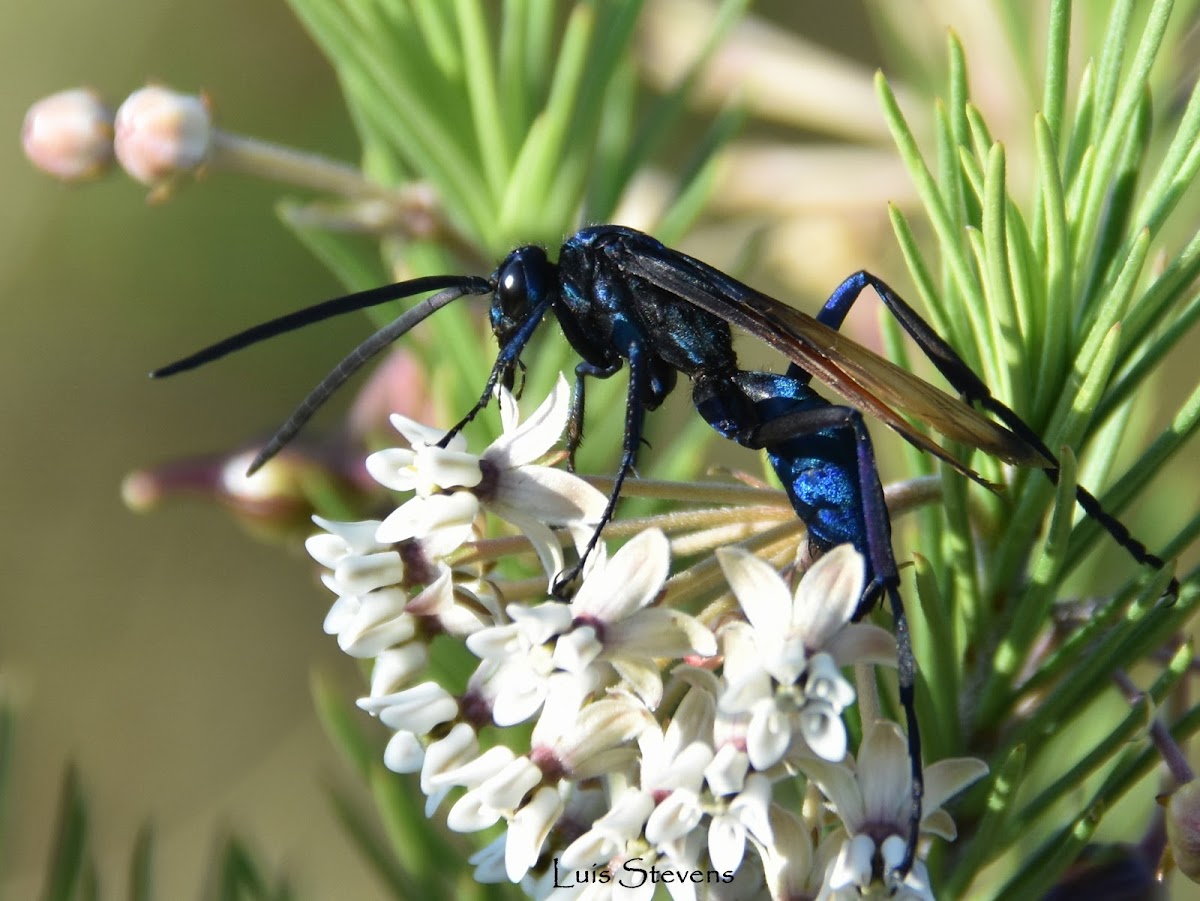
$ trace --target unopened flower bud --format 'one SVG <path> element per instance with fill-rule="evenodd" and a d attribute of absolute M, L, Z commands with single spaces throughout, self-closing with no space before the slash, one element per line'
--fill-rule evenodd
<path fill-rule="evenodd" d="M 1200 882 L 1200 781 L 1192 781 L 1183 785 L 1169 796 L 1166 807 L 1166 822 L 1168 842 L 1174 860 L 1180 871 L 1194 882 Z"/>
<path fill-rule="evenodd" d="M 150 86 L 132 93 L 118 109 L 115 121 L 115 152 L 122 166 L 130 176 L 143 183 L 154 186 L 160 186 L 183 174 L 193 172 L 205 162 L 211 149 L 214 131 L 210 109 L 201 96 L 182 94 L 159 86 Z"/>
<path fill-rule="evenodd" d="M 272 459 L 251 477 L 246 474 L 247 466 L 256 453 L 254 449 L 227 455 L 222 454 L 191 457 L 136 471 L 126 477 L 120 489 L 125 505 L 136 512 L 149 512 L 168 499 L 187 495 L 216 501 L 232 511 L 239 520 L 261 537 L 288 540 L 311 532 L 311 517 L 316 510 L 342 505 L 355 510 L 365 502 L 359 491 L 337 468 L 301 447 L 290 447 Z"/>
<path fill-rule="evenodd" d="M 98 176 L 108 169 L 113 160 L 113 115 L 97 93 L 90 89 L 78 88 L 60 92 L 37 101 L 26 113 L 22 130 L 22 144 L 26 156 L 36 167 L 64 181 L 84 181 Z"/>

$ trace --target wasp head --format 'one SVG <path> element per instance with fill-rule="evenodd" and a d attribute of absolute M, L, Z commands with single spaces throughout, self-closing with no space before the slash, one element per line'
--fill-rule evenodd
<path fill-rule="evenodd" d="M 490 313 L 491 328 L 501 348 L 505 347 L 516 337 L 516 333 L 531 315 L 544 315 L 544 305 L 555 282 L 555 266 L 549 262 L 544 249 L 534 246 L 525 246 L 512 251 L 492 276 L 493 296 Z"/>

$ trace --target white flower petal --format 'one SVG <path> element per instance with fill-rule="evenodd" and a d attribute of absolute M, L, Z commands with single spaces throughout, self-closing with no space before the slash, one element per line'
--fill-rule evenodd
<path fill-rule="evenodd" d="M 649 793 L 630 788 L 620 794 L 609 811 L 595 821 L 591 829 L 570 845 L 560 856 L 560 868 L 564 870 L 585 869 L 597 866 L 610 860 L 629 842 L 639 838 L 643 826 L 655 807 L 653 798 Z"/>
<path fill-rule="evenodd" d="M 392 425 L 412 446 L 425 445 L 436 445 L 446 436 L 446 430 L 425 425 L 395 412 L 389 418 Z M 467 440 L 459 433 L 448 444 L 448 448 L 456 450 L 464 448 Z"/>
<path fill-rule="evenodd" d="M 989 771 L 986 763 L 976 758 L 949 758 L 936 762 L 925 768 L 924 812 L 929 813 L 940 807 L 949 799 L 987 775 Z"/>
<path fill-rule="evenodd" d="M 864 808 L 862 796 L 854 771 L 847 765 L 814 758 L 806 758 L 799 765 L 802 771 L 815 782 L 849 832 L 854 833 L 861 829 L 866 822 L 866 812 Z"/>
<path fill-rule="evenodd" d="M 933 835 L 948 841 L 953 841 L 957 836 L 957 829 L 952 817 L 944 809 L 935 809 L 927 814 L 923 814 L 919 831 L 923 834 Z"/>
<path fill-rule="evenodd" d="M 465 642 L 467 648 L 479 658 L 487 660 L 502 660 L 523 651 L 526 639 L 520 626 L 516 622 L 482 629 L 466 637 Z"/>
<path fill-rule="evenodd" d="M 609 661 L 620 677 L 634 692 L 649 710 L 656 710 L 662 699 L 663 689 L 660 667 L 650 659 L 638 659 L 627 657 L 621 657 Z"/>
<path fill-rule="evenodd" d="M 496 823 L 501 819 L 503 812 L 487 805 L 483 801 L 478 789 L 473 789 L 464 794 L 449 810 L 446 821 L 447 827 L 453 831 L 462 833 L 473 832 L 488 828 Z"/>
<path fill-rule="evenodd" d="M 369 713 L 376 714 L 384 724 L 395 729 L 404 729 L 421 735 L 428 734 L 435 726 L 452 719 L 458 714 L 458 705 L 454 698 L 439 685 L 430 681 L 389 695 L 362 698 L 357 701 L 358 706 Z"/>
<path fill-rule="evenodd" d="M 711 743 L 716 710 L 716 701 L 713 693 L 708 687 L 693 684 L 677 707 L 664 733 L 664 749 L 672 756 L 677 755 L 682 749 L 695 742 Z"/>
<path fill-rule="evenodd" d="M 596 638 L 596 630 L 590 626 L 580 626 L 561 636 L 556 641 L 552 659 L 559 669 L 572 673 L 579 673 L 585 670 L 600 654 L 605 648 Z"/>
<path fill-rule="evenodd" d="M 821 758 L 834 762 L 841 761 L 847 754 L 847 737 L 844 724 L 837 711 L 828 704 L 820 701 L 809 700 L 799 714 L 800 732 L 810 749 Z"/>
<path fill-rule="evenodd" d="M 360 605 L 354 617 L 338 633 L 338 646 L 348 655 L 364 659 L 374 657 L 386 649 L 409 641 L 415 634 L 416 624 L 412 617 L 403 610 L 404 593 L 398 590 L 373 592 L 360 598 Z"/>
<path fill-rule="evenodd" d="M 486 846 L 468 858 L 468 863 L 476 867 L 472 877 L 480 884 L 498 884 L 503 882 L 507 879 L 504 867 L 504 857 L 507 834 L 503 833 Z"/>
<path fill-rule="evenodd" d="M 770 679 L 764 671 L 750 673 L 737 682 L 728 684 L 718 700 L 718 708 L 722 713 L 729 714 L 747 713 L 754 709 L 761 703 L 770 703 L 773 707 L 771 684 Z"/>
<path fill-rule="evenodd" d="M 761 666 L 781 685 L 786 686 L 794 685 L 806 668 L 808 657 L 803 640 L 796 634 L 771 635 L 756 631 L 755 641 L 760 653 Z"/>
<path fill-rule="evenodd" d="M 808 664 L 804 691 L 807 698 L 823 701 L 828 704 L 840 715 L 842 710 L 854 703 L 856 696 L 855 690 L 838 669 L 831 656 L 825 653 L 817 653 Z"/>
<path fill-rule="evenodd" d="M 504 432 L 483 454 L 484 458 L 501 466 L 507 468 L 527 465 L 542 456 L 553 447 L 565 429 L 569 414 L 570 390 L 564 377 L 560 372 L 554 389 L 532 415 L 522 424 L 514 429 L 515 420 L 504 421 Z M 502 419 L 506 409 L 503 394 L 501 399 Z M 516 407 L 513 401 L 510 409 L 515 413 Z"/>
<path fill-rule="evenodd" d="M 397 647 L 381 651 L 376 657 L 372 670 L 370 692 L 371 696 L 380 696 L 395 692 L 424 669 L 428 659 L 428 649 L 424 643 L 410 642 Z"/>
<path fill-rule="evenodd" d="M 585 580 L 572 602 L 572 608 L 577 616 L 593 617 L 604 622 L 615 622 L 645 607 L 656 597 L 667 577 L 670 567 L 670 546 L 666 537 L 659 529 L 647 529 L 626 543 L 608 562 L 604 569 Z"/>
<path fill-rule="evenodd" d="M 421 771 L 421 790 L 429 795 L 441 788 L 438 778 L 446 773 L 460 768 L 477 757 L 480 749 L 474 729 L 462 722 L 454 726 L 446 736 L 430 744 L 426 751 L 424 762 Z"/>
<path fill-rule="evenodd" d="M 928 875 L 923 864 L 919 861 L 914 861 L 909 871 L 900 876 L 899 869 L 905 859 L 907 848 L 905 840 L 896 835 L 886 837 L 880 848 L 880 856 L 884 865 L 885 880 L 893 896 L 904 901 L 935 901 L 929 885 Z"/>
<path fill-rule="evenodd" d="M 431 781 L 438 785 L 462 786 L 471 789 L 477 788 L 512 762 L 516 756 L 510 748 L 498 745 L 454 768 L 445 771 Z"/>
<path fill-rule="evenodd" d="M 326 634 L 336 635 L 351 625 L 361 606 L 360 598 L 352 596 L 339 596 L 331 606 L 323 622 L 323 629 Z M 336 591 L 336 583 L 331 577 L 323 576 L 322 580 L 331 590 Z"/>
<path fill-rule="evenodd" d="M 638 610 L 622 619 L 610 623 L 605 630 L 604 647 L 608 656 L 616 655 L 665 658 L 679 658 L 692 655 L 711 657 L 717 653 L 716 641 L 710 630 L 693 617 L 678 610 L 657 607 Z"/>
<path fill-rule="evenodd" d="M 540 783 L 543 777 L 542 772 L 527 757 L 517 757 L 479 786 L 480 796 L 486 805 L 504 810 L 515 810 L 527 793 Z"/>
<path fill-rule="evenodd" d="M 857 835 L 845 841 L 826 877 L 826 885 L 835 890 L 853 886 L 861 890 L 868 889 L 873 877 L 873 862 L 875 849 L 874 842 L 866 835 Z"/>
<path fill-rule="evenodd" d="M 576 475 L 556 468 L 531 464 L 517 469 L 504 470 L 486 499 L 488 508 L 508 521 L 510 513 L 523 514 L 550 525 L 567 525 L 581 523 L 593 525 L 598 522 L 608 499 L 596 489 Z"/>
<path fill-rule="evenodd" d="M 468 491 L 458 491 L 448 495 L 436 495 L 428 497 L 416 497 L 406 502 L 390 514 L 380 525 L 376 533 L 377 540 L 382 543 L 389 544 L 415 538 L 423 538 L 438 530 L 448 530 L 459 543 L 469 540 L 479 508 L 478 499 Z"/>
<path fill-rule="evenodd" d="M 748 755 L 753 768 L 760 771 L 768 769 L 782 759 L 790 744 L 792 735 L 789 718 L 776 712 L 773 703 L 761 703 L 753 710 L 747 732 L 746 745 Z"/>
<path fill-rule="evenodd" d="M 739 820 L 758 842 L 770 846 L 773 841 L 769 811 L 772 799 L 771 780 L 758 772 L 747 777 L 745 789 L 730 803 L 729 812 Z"/>
<path fill-rule="evenodd" d="M 430 493 L 434 490 L 476 486 L 482 481 L 483 475 L 478 456 L 465 451 L 457 451 L 432 447 L 421 447 L 416 450 L 417 459 L 416 463 L 420 479 L 417 490 L 422 493 Z"/>
<path fill-rule="evenodd" d="M 402 730 L 395 733 L 386 746 L 383 757 L 383 762 L 388 769 L 397 773 L 412 773 L 420 771 L 424 758 L 424 747 L 412 732 Z"/>
<path fill-rule="evenodd" d="M 580 768 L 592 757 L 606 751 L 624 746 L 654 722 L 653 718 L 642 704 L 628 697 L 612 695 L 582 707 L 572 729 L 555 744 L 560 758 L 570 771 Z"/>
<path fill-rule="evenodd" d="M 670 765 L 657 774 L 653 782 L 648 781 L 643 771 L 643 788 L 659 791 L 683 788 L 694 794 L 698 792 L 703 780 L 703 772 L 711 761 L 714 753 L 712 747 L 704 741 L 695 741 L 683 749 L 670 761 Z"/>
<path fill-rule="evenodd" d="M 749 759 L 747 753 L 732 743 L 725 743 L 718 748 L 714 757 L 705 770 L 704 777 L 713 795 L 721 796 L 733 794 L 742 790 L 749 767 Z"/>
<path fill-rule="evenodd" d="M 349 555 L 335 565 L 333 575 L 344 594 L 363 594 L 381 588 L 402 583 L 405 575 L 405 568 L 399 553 L 393 550 L 357 555 Z"/>
<path fill-rule="evenodd" d="M 380 521 L 340 522 L 313 516 L 313 522 L 326 531 L 309 537 L 305 542 L 306 549 L 317 562 L 331 569 L 344 557 L 355 554 L 363 554 L 385 549 L 375 541 L 375 533 Z"/>
<path fill-rule="evenodd" d="M 567 632 L 571 627 L 573 617 L 570 605 L 564 602 L 549 601 L 532 607 L 515 604 L 509 605 L 505 610 L 520 630 L 521 635 L 532 645 L 543 645 L 553 638 Z"/>
<path fill-rule="evenodd" d="M 907 821 L 911 804 L 911 774 L 907 742 L 898 725 L 889 721 L 877 720 L 866 729 L 858 756 L 858 778 L 862 793 L 867 819 L 872 822 L 888 822 L 901 824 Z"/>
<path fill-rule="evenodd" d="M 493 721 L 499 726 L 505 727 L 524 722 L 536 715 L 543 706 L 549 691 L 547 675 L 549 666 L 538 665 L 543 662 L 549 664 L 549 655 L 531 655 L 528 651 L 526 656 L 514 658 L 499 668 L 493 681 L 495 693 L 492 709 Z"/>
<path fill-rule="evenodd" d="M 768 844 L 756 842 L 762 862 L 764 873 L 772 898 L 790 898 L 811 897 L 809 880 L 813 875 L 813 849 L 809 825 L 796 815 L 775 804 L 769 810 L 772 841 Z M 823 865 L 817 872 L 823 872 Z"/>
<path fill-rule="evenodd" d="M 659 803 L 649 817 L 645 827 L 646 839 L 654 845 L 659 846 L 685 836 L 698 825 L 703 816 L 703 811 L 697 793 L 688 789 L 681 788 L 674 791 Z"/>
<path fill-rule="evenodd" d="M 897 666 L 897 652 L 895 637 L 885 629 L 869 623 L 849 623 L 825 643 L 825 651 L 833 657 L 838 667 L 859 664 Z"/>
<path fill-rule="evenodd" d="M 806 648 L 811 652 L 822 649 L 831 636 L 849 622 L 862 598 L 865 575 L 865 563 L 861 555 L 850 545 L 846 544 L 834 548 L 824 555 L 805 573 L 797 589 L 792 612 L 792 626 L 803 638 Z"/>
<path fill-rule="evenodd" d="M 722 666 L 723 680 L 730 684 L 742 683 L 750 679 L 763 679 L 766 675 L 762 667 L 758 649 L 754 640 L 754 629 L 747 624 L 735 621 L 722 626 L 720 630 L 720 642 L 724 660 Z"/>
<path fill-rule="evenodd" d="M 564 563 L 561 545 L 551 529 L 535 518 L 511 511 L 500 512 L 493 510 L 517 528 L 526 536 L 536 553 L 548 578 L 548 588 L 553 586 L 555 579 L 563 571 Z"/>
<path fill-rule="evenodd" d="M 510 881 L 519 882 L 537 861 L 546 838 L 563 811 L 563 802 L 557 789 L 548 786 L 544 786 L 535 792 L 531 800 L 516 813 L 509 825 L 505 856 L 506 872 Z"/>
<path fill-rule="evenodd" d="M 716 555 L 722 570 L 748 620 L 757 633 L 779 636 L 784 635 L 790 630 L 792 599 L 782 579 L 774 569 L 762 560 L 740 548 L 718 548 Z"/>
<path fill-rule="evenodd" d="M 365 461 L 365 467 L 372 478 L 382 486 L 395 491 L 405 492 L 416 490 L 420 480 L 415 468 L 416 454 L 414 450 L 398 448 L 387 448 L 368 455 Z"/>
<path fill-rule="evenodd" d="M 727 815 L 713 816 L 708 833 L 708 847 L 709 857 L 714 869 L 720 872 L 736 872 L 741 864 L 745 853 L 746 831 L 743 825 L 734 817 Z"/>

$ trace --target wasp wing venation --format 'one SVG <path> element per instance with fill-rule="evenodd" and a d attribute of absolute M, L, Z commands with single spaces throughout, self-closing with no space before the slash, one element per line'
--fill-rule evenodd
<path fill-rule="evenodd" d="M 843 396 L 851 406 L 883 422 L 911 443 L 937 457 L 962 474 L 990 488 L 994 486 L 904 419 L 905 413 L 928 423 L 947 437 L 985 451 L 1005 461 L 1030 465 L 1046 465 L 1041 456 L 1016 436 L 967 405 L 920 378 L 877 355 L 807 315 L 749 287 L 695 259 L 679 254 L 668 260 L 644 254 L 626 263 L 631 272 L 756 336 Z"/>

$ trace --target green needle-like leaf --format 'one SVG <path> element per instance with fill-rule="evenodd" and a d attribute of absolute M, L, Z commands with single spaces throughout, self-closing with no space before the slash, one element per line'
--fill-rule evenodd
<path fill-rule="evenodd" d="M 82 890 L 87 880 L 87 873 L 92 867 L 89 849 L 89 815 L 78 772 L 74 766 L 69 766 L 64 774 L 59 799 L 59 809 L 54 833 L 53 846 L 42 896 L 43 901 L 73 901 Z"/>
<path fill-rule="evenodd" d="M 145 824 L 138 830 L 129 870 L 129 888 L 128 895 L 129 901 L 151 901 L 155 896 L 154 890 L 153 867 L 155 844 L 155 836 L 153 828 L 149 824 Z"/>

